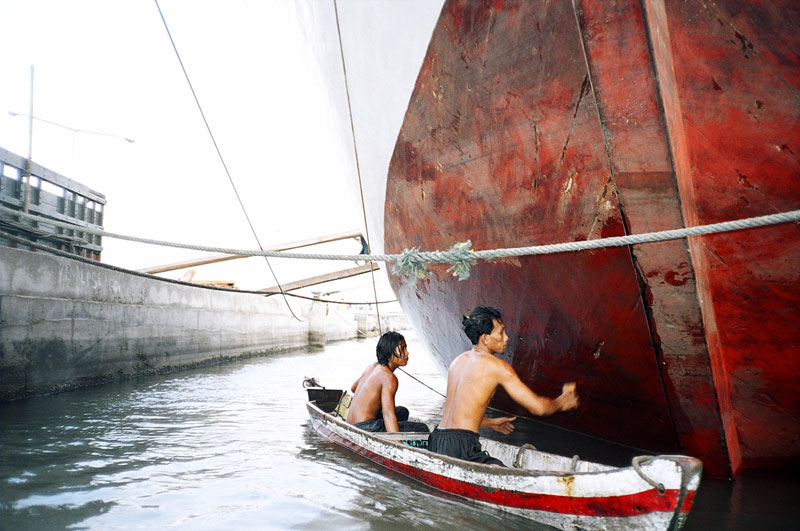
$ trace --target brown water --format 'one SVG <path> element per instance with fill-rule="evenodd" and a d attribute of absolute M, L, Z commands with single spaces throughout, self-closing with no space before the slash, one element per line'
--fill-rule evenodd
<path fill-rule="evenodd" d="M 151 377 L 5 404 L 0 407 L 0 523 L 2 530 L 99 529 L 431 529 L 474 530 L 497 529 L 545 529 L 519 517 L 445 495 L 359 457 L 323 439 L 309 425 L 301 382 L 304 376 L 317 376 L 327 387 L 348 387 L 374 357 L 375 339 L 330 344 L 324 351 L 300 351 L 156 377 Z M 800 489 L 795 472 L 757 472 L 733 482 L 704 479 L 685 530 L 730 529 L 738 530 L 791 529 L 800 527 Z M 637 452 L 531 422 L 519 422 L 511 439 L 613 464 L 625 464 Z M 403 374 L 399 374 L 398 403 L 409 407 L 414 417 L 437 419 L 444 399 Z M 418 341 L 409 336 L 410 363 L 405 370 L 442 392 L 445 383 Z"/>

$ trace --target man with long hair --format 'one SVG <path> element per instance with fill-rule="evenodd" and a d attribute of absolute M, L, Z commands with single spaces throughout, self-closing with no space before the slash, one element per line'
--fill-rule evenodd
<path fill-rule="evenodd" d="M 407 408 L 395 405 L 395 395 L 398 388 L 398 380 L 394 373 L 397 368 L 407 365 L 409 358 L 406 342 L 403 336 L 397 332 L 389 331 L 380 336 L 376 349 L 377 362 L 370 364 L 356 382 L 352 385 L 351 390 L 354 394 L 348 409 L 347 422 L 363 430 L 373 432 L 429 432 L 427 424 L 408 421 L 409 412 Z"/>

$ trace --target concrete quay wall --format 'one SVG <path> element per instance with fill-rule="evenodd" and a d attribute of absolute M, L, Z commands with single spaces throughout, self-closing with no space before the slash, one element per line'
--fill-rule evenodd
<path fill-rule="evenodd" d="M 163 372 L 236 358 L 314 345 L 321 346 L 327 341 L 357 338 L 359 318 L 353 313 L 337 309 L 334 316 L 326 303 L 291 298 L 292 309 L 302 321 L 292 318 L 282 298 L 214 290 L 135 275 L 53 255 L 0 246 L 0 401 L 56 392 L 133 376 Z"/>

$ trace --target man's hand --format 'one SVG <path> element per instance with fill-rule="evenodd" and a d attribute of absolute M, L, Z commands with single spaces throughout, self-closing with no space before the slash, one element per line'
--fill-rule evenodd
<path fill-rule="evenodd" d="M 512 423 L 518 417 L 498 417 L 496 418 L 484 417 L 481 423 L 481 427 L 486 427 L 503 434 L 508 434 L 514 431 L 515 427 Z"/>
<path fill-rule="evenodd" d="M 579 404 L 579 400 L 576 391 L 576 384 L 573 382 L 563 384 L 562 390 L 562 394 L 556 399 L 559 403 L 559 410 L 564 411 L 576 408 Z"/>

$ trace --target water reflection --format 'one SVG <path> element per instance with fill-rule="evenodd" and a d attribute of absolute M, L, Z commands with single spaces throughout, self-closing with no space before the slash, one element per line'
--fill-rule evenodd
<path fill-rule="evenodd" d="M 505 529 L 552 529 L 547 526 L 537 525 L 526 519 L 506 513 L 496 508 L 479 505 L 436 490 L 377 464 L 335 444 L 318 435 L 308 421 L 303 437 L 306 445 L 298 454 L 299 459 L 309 459 L 326 469 L 318 480 L 329 482 L 332 491 L 341 491 L 345 498 L 329 499 L 329 510 L 340 511 L 355 518 L 369 517 L 369 529 L 462 529 L 466 530 Z"/>
<path fill-rule="evenodd" d="M 469 530 L 534 528 L 528 520 L 446 495 L 384 468 L 322 438 L 310 427 L 301 381 L 306 376 L 317 376 L 328 387 L 348 387 L 374 357 L 375 339 L 330 344 L 323 352 L 296 352 L 119 383 L 5 404 L 0 409 L 0 525 L 4 529 L 132 529 L 178 527 L 185 529 L 448 529 Z M 795 501 L 800 490 L 793 475 L 777 481 L 762 476 L 731 484 L 704 479 L 686 529 L 758 529 L 790 527 L 800 513 Z M 628 462 L 631 451 L 535 423 L 518 421 L 512 440 L 532 442 L 540 448 L 602 460 Z M 438 420 L 444 399 L 403 374 L 398 374 L 400 385 L 397 400 L 417 417 Z M 444 391 L 444 381 L 415 338 L 408 337 L 411 360 L 407 370 L 432 387 Z"/>

